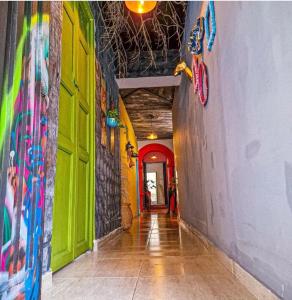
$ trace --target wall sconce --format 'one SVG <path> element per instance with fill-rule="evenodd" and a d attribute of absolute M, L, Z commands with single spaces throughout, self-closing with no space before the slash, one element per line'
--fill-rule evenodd
<path fill-rule="evenodd" d="M 187 66 L 185 61 L 183 61 L 179 63 L 176 67 L 174 71 L 174 76 L 176 76 L 180 74 L 182 72 L 184 72 L 191 81 L 192 79 L 192 75 L 193 77 L 191 69 Z"/>

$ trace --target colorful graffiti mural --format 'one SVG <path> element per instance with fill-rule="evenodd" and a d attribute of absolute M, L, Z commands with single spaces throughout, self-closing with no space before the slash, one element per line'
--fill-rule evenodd
<path fill-rule="evenodd" d="M 43 7 L 41 3 L 36 4 L 26 3 L 24 7 L 24 13 L 21 26 L 22 32 L 18 33 L 19 37 L 15 51 L 8 49 L 11 57 L 4 70 L 4 79 L 1 105 L 0 136 L 1 197 L 0 202 L 0 299 L 38 299 L 40 294 L 42 232 L 44 201 L 45 173 L 45 154 L 47 135 L 47 111 L 49 103 L 48 93 L 49 89 L 48 67 L 49 59 L 49 16 L 43 13 Z M 16 36 L 16 31 L 12 29 L 7 33 Z M 14 20 L 8 20 L 6 24 L 10 24 Z M 13 24 L 8 26 L 17 27 Z"/>

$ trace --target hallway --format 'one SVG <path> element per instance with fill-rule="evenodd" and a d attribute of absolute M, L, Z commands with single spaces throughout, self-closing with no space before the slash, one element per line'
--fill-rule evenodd
<path fill-rule="evenodd" d="M 171 300 L 180 299 L 186 300 L 191 299 L 255 299 L 243 286 L 234 279 L 232 275 L 204 246 L 200 240 L 183 229 L 175 218 L 170 218 L 163 214 L 155 213 L 148 213 L 135 220 L 129 232 L 125 231 L 100 246 L 97 252 L 87 253 L 82 256 L 73 263 L 53 275 L 53 289 L 45 293 L 43 299 L 96 299 L 101 300 L 106 299 L 110 300 L 147 299 L 167 299 Z"/>
<path fill-rule="evenodd" d="M 292 41 L 291 28 L 292 2 L 246 1 L 132 1 L 0 1 L 0 257 L 0 300 L 79 299 L 144 300 L 229 299 L 292 300 L 292 75 Z"/>

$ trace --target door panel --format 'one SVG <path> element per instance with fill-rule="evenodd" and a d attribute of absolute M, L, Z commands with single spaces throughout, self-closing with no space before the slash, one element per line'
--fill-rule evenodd
<path fill-rule="evenodd" d="M 86 41 L 83 36 L 83 32 L 79 28 L 77 57 L 78 55 L 77 64 L 77 76 L 78 92 L 79 108 L 77 116 L 78 122 L 78 179 L 77 184 L 78 190 L 76 218 L 76 233 L 75 256 L 78 256 L 89 248 L 88 227 L 88 219 L 89 213 L 88 209 L 89 205 L 88 201 L 89 197 L 88 192 L 90 188 L 89 169 L 89 121 L 90 117 L 89 110 L 89 77 L 89 48 Z M 83 18 L 84 27 L 86 29 L 85 18 Z M 79 6 L 79 11 L 82 10 L 82 6 Z"/>
<path fill-rule="evenodd" d="M 89 67 L 89 61 L 88 48 L 85 43 L 87 42 L 81 40 L 83 39 L 80 36 L 78 43 L 78 71 L 77 78 L 79 89 L 80 96 L 84 99 L 81 99 L 88 104 L 88 79 L 89 71 L 88 73 Z M 82 34 L 81 32 L 78 33 Z"/>
<path fill-rule="evenodd" d="M 80 104 L 79 109 L 79 133 L 79 145 L 82 149 L 88 153 L 89 151 L 89 114 Z"/>
<path fill-rule="evenodd" d="M 64 5 L 63 8 L 63 28 L 62 32 L 66 34 L 62 34 L 62 54 L 61 65 L 62 79 L 64 80 L 68 79 L 66 80 L 73 82 L 74 80 L 74 58 L 75 52 L 74 54 L 75 32 L 75 28 L 74 13 L 69 5 Z M 65 54 L 66 52 L 66 55 L 62 55 Z"/>
<path fill-rule="evenodd" d="M 59 119 L 59 134 L 66 138 L 71 142 L 74 142 L 74 100 L 75 102 L 74 96 L 65 86 L 63 82 L 62 82 L 60 86 L 60 91 L 59 112 L 59 116 L 61 116 Z"/>
<path fill-rule="evenodd" d="M 84 161 L 80 159 L 78 165 L 78 196 L 76 200 L 77 201 L 76 210 L 76 250 L 75 252 L 77 256 L 84 252 L 89 248 L 88 233 L 88 200 L 87 202 L 88 196 L 88 183 L 89 179 L 88 172 L 88 162 Z"/>
<path fill-rule="evenodd" d="M 53 224 L 53 233 L 52 238 L 53 250 L 52 254 L 53 258 L 51 267 L 53 271 L 65 265 L 73 259 L 72 234 L 72 215 L 71 211 L 72 207 L 72 196 L 71 191 L 72 185 L 73 161 L 73 154 L 66 150 L 59 148 L 57 152 L 57 163 L 56 178 L 66 178 L 66 185 L 62 180 L 57 180 L 55 186 L 55 194 L 53 212 L 54 217 Z M 58 229 L 57 233 L 55 229 Z M 58 216 L 62 215 L 62 217 Z"/>
<path fill-rule="evenodd" d="M 59 107 L 59 118 L 57 164 L 54 205 L 52 251 L 52 270 L 55 271 L 72 261 L 76 257 L 88 250 L 92 244 L 90 240 L 91 232 L 90 224 L 91 224 L 90 197 L 95 194 L 90 190 L 94 188 L 90 174 L 93 174 L 93 154 L 90 150 L 91 143 L 94 139 L 94 127 L 90 122 L 94 120 L 93 114 L 94 108 L 94 96 L 91 92 L 94 82 L 93 77 L 90 72 L 91 55 L 90 48 L 84 34 L 89 38 L 89 18 L 86 19 L 86 12 L 83 13 L 82 30 L 80 28 L 79 12 L 86 4 L 63 2 L 63 9 L 62 56 L 61 62 L 62 66 Z M 93 30 L 91 33 L 93 39 Z"/>

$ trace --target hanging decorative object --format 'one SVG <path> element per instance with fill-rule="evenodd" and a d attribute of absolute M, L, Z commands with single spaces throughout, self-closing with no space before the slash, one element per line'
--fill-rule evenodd
<path fill-rule="evenodd" d="M 153 128 L 153 122 L 152 124 L 154 117 L 154 115 L 150 115 L 151 123 L 151 132 L 147 137 L 147 139 L 152 140 L 154 140 L 158 138 L 157 134 L 154 133 Z"/>
<path fill-rule="evenodd" d="M 200 102 L 205 106 L 207 102 L 208 98 L 208 79 L 207 68 L 203 61 L 201 61 L 199 65 L 198 76 L 198 91 Z"/>
<path fill-rule="evenodd" d="M 119 112 L 117 108 L 112 108 L 108 110 L 106 116 L 106 123 L 108 127 L 114 128 L 118 127 L 123 128 L 125 127 L 121 122 L 119 118 Z"/>
<path fill-rule="evenodd" d="M 198 90 L 199 74 L 198 58 L 194 55 L 193 54 L 192 66 L 193 78 L 192 76 L 194 91 L 195 95 L 196 94 Z"/>
<path fill-rule="evenodd" d="M 210 50 L 211 52 L 212 48 L 216 34 L 216 23 L 215 14 L 214 1 L 211 0 L 207 5 L 205 17 L 205 30 L 207 42 L 207 46 L 209 52 Z M 211 33 L 210 31 L 209 24 L 211 20 Z"/>
<path fill-rule="evenodd" d="M 185 61 L 181 61 L 176 67 L 174 71 L 174 76 L 176 76 L 180 74 L 182 72 L 184 72 L 191 81 L 192 79 L 192 75 L 193 77 L 192 71 L 187 65 Z"/>
<path fill-rule="evenodd" d="M 136 165 L 135 164 L 132 158 L 139 156 L 132 150 L 135 148 L 130 142 L 129 140 L 126 145 L 127 157 L 130 169 L 131 168 Z"/>
<path fill-rule="evenodd" d="M 188 44 L 189 51 L 194 55 L 198 55 L 202 54 L 203 50 L 203 46 L 204 28 L 204 17 L 200 17 L 198 18 L 197 18 L 196 22 L 193 28 L 190 33 L 190 36 Z"/>
<path fill-rule="evenodd" d="M 131 11 L 135 13 L 142 14 L 147 13 L 151 11 L 156 7 L 157 3 L 157 1 L 145 1 L 141 0 L 139 1 L 125 1 L 125 4 L 127 8 Z"/>

